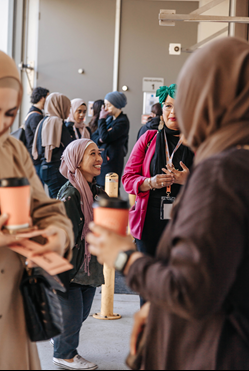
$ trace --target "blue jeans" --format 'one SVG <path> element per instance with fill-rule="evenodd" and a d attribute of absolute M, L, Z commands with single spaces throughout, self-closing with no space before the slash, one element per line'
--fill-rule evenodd
<path fill-rule="evenodd" d="M 69 295 L 68 299 L 66 299 L 59 297 L 62 308 L 64 324 L 64 332 L 59 336 L 54 339 L 54 357 L 58 359 L 72 359 L 78 354 L 77 350 L 79 343 L 79 338 L 81 327 L 84 322 L 88 317 L 90 313 L 96 290 L 97 289 L 89 286 L 81 286 L 77 287 L 70 287 L 69 291 Z"/>
<path fill-rule="evenodd" d="M 41 177 L 41 165 L 34 165 L 34 166 L 36 170 L 36 172 L 44 187 L 44 183 Z"/>
<path fill-rule="evenodd" d="M 41 177 L 43 182 L 48 186 L 50 199 L 51 198 L 56 199 L 60 190 L 64 184 L 68 181 L 60 172 L 58 168 L 52 165 L 42 165 L 41 170 Z"/>

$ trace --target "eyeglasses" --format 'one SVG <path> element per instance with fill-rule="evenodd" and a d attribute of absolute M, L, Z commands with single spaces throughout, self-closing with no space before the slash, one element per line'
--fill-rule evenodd
<path fill-rule="evenodd" d="M 169 103 L 165 103 L 163 107 L 163 109 L 167 111 L 171 111 L 175 109 L 173 108 L 175 108 L 173 104 Z"/>

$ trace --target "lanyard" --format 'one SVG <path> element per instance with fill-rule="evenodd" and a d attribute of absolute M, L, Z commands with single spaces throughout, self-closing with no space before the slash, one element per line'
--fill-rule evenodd
<path fill-rule="evenodd" d="M 173 159 L 176 152 L 179 149 L 183 142 L 183 139 L 180 139 L 171 156 L 170 155 L 169 147 L 167 137 L 165 131 L 164 133 L 165 139 L 166 157 L 166 164 L 172 165 L 173 163 Z M 171 186 L 168 186 L 167 189 L 167 194 L 170 195 L 171 193 Z"/>

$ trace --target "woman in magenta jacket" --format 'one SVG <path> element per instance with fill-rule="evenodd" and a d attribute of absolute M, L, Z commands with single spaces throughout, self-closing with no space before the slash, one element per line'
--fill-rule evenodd
<path fill-rule="evenodd" d="M 163 215 L 164 206 L 161 206 L 162 200 L 168 193 L 173 198 L 177 197 L 180 191 L 181 187 L 185 182 L 188 176 L 190 167 L 192 166 L 194 154 L 187 147 L 183 145 L 177 120 L 174 107 L 176 88 L 176 84 L 169 87 L 162 87 L 157 91 L 157 95 L 163 108 L 163 114 L 158 132 L 155 130 L 146 132 L 138 141 L 133 150 L 124 172 L 123 181 L 125 190 L 130 194 L 136 194 L 136 203 L 130 212 L 130 219 L 131 233 L 135 237 L 137 245 L 139 251 L 154 257 L 156 252 L 156 248 L 163 232 L 169 221 L 168 215 Z"/>

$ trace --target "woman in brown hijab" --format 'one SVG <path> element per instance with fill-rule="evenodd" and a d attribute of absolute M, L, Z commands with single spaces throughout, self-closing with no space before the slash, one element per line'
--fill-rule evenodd
<path fill-rule="evenodd" d="M 179 124 L 189 145 L 196 154 L 196 162 L 188 181 L 173 212 L 172 219 L 159 244 L 156 258 L 147 257 L 139 253 L 119 253 L 131 249 L 132 245 L 125 239 L 94 225 L 90 226 L 94 234 L 88 235 L 88 242 L 92 245 L 90 253 L 98 255 L 99 261 L 124 270 L 130 287 L 151 302 L 137 315 L 131 343 L 132 353 L 136 353 L 136 339 L 142 325 L 146 324 L 147 339 L 143 356 L 143 369 L 164 370 L 249 370 L 249 259 L 248 255 L 249 237 L 249 93 L 249 45 L 244 41 L 233 38 L 225 38 L 214 42 L 196 52 L 187 62 L 180 75 L 178 83 L 179 88 L 176 100 L 176 110 Z"/>
<path fill-rule="evenodd" d="M 57 198 L 58 193 L 61 188 L 67 181 L 61 174 L 59 170 L 61 162 L 62 155 L 65 149 L 74 139 L 67 128 L 65 122 L 70 112 L 71 104 L 69 98 L 59 93 L 53 93 L 47 98 L 45 106 L 45 114 L 46 116 L 37 127 L 34 140 L 32 154 L 35 160 L 39 159 L 41 162 L 41 172 L 40 176 L 44 183 L 48 186 L 50 198 Z"/>
<path fill-rule="evenodd" d="M 40 229 L 45 229 L 44 237 L 49 241 L 43 248 L 55 251 L 62 255 L 73 246 L 72 226 L 65 214 L 64 206 L 59 201 L 51 200 L 46 196 L 41 183 L 37 175 L 29 154 L 23 144 L 9 135 L 9 129 L 13 123 L 22 99 L 22 88 L 19 77 L 18 71 L 13 60 L 0 50 L 0 178 L 23 177 L 28 178 L 32 189 L 31 214 L 33 224 Z M 24 270 L 24 266 L 20 257 L 8 248 L 10 244 L 17 240 L 13 237 L 5 235 L 1 231 L 8 218 L 9 217 L 0 213 L 0 370 L 40 370 L 40 364 L 36 347 L 29 339 L 26 327 L 22 297 L 19 287 Z"/>

